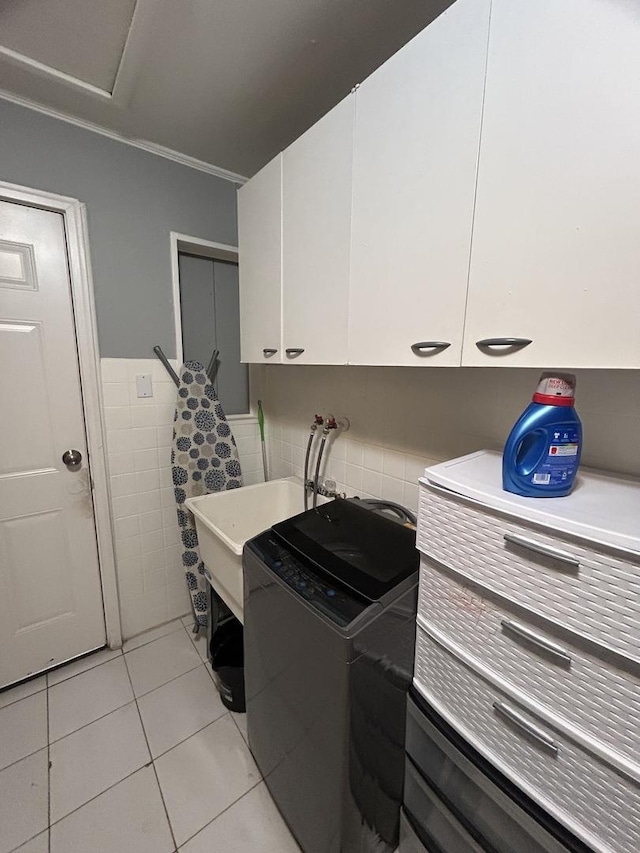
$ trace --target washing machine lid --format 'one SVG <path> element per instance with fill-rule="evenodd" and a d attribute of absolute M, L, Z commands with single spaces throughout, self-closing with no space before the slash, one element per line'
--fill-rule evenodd
<path fill-rule="evenodd" d="M 271 532 L 288 548 L 294 551 L 321 571 L 370 601 L 377 601 L 418 570 L 419 557 L 415 547 L 415 531 L 360 506 L 355 501 L 335 500 L 274 525 Z"/>

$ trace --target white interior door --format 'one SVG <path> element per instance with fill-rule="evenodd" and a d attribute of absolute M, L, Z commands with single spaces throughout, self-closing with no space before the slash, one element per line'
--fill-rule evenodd
<path fill-rule="evenodd" d="M 0 443 L 0 687 L 105 644 L 105 626 L 75 336 L 63 219 L 60 214 L 0 201 L 0 410 L 3 414 L 3 437 Z M 77 450 L 82 456 L 81 464 L 69 468 L 61 459 L 66 450 Z"/>

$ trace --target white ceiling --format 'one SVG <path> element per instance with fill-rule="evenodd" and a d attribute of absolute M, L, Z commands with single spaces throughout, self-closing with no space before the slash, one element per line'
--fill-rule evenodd
<path fill-rule="evenodd" d="M 135 0 L 110 0 L 101 4 L 99 17 L 96 13 L 96 5 L 85 0 L 4 0 L 0 5 L 0 41 L 3 46 L 96 86 L 110 91 L 114 85 L 135 8 Z"/>
<path fill-rule="evenodd" d="M 442 11 L 453 0 L 136 0 L 0 0 L 0 88 L 11 94 L 114 131 L 129 138 L 149 141 L 248 177 L 290 143 Z"/>

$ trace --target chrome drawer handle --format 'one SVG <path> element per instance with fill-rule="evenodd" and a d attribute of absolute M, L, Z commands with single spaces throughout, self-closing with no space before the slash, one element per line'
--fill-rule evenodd
<path fill-rule="evenodd" d="M 552 558 L 561 563 L 574 569 L 578 569 L 580 565 L 579 560 L 571 555 L 561 550 L 545 544 L 540 543 L 517 534 L 506 533 L 503 538 L 505 542 L 522 547 L 529 550 Z"/>
<path fill-rule="evenodd" d="M 274 348 L 264 348 L 263 350 L 263 354 L 265 357 L 269 357 L 277 353 L 278 350 Z"/>
<path fill-rule="evenodd" d="M 286 348 L 285 352 L 287 356 L 296 356 L 301 354 L 304 352 L 304 348 Z"/>
<path fill-rule="evenodd" d="M 522 716 L 512 708 L 499 701 L 494 701 L 493 708 L 497 714 L 508 720 L 555 756 L 557 756 L 559 750 L 557 745 L 554 740 L 543 731 Z"/>
<path fill-rule="evenodd" d="M 529 345 L 533 342 L 532 339 L 509 337 L 496 337 L 494 338 L 487 338 L 476 342 L 476 346 L 480 348 L 503 347 L 523 348 Z"/>
<path fill-rule="evenodd" d="M 427 350 L 443 350 L 451 346 L 451 342 L 437 341 L 424 341 L 412 344 L 411 347 L 412 351 L 416 354 L 422 354 L 422 351 Z"/>
<path fill-rule="evenodd" d="M 503 629 L 523 638 L 532 644 L 540 648 L 551 655 L 555 656 L 565 664 L 570 664 L 572 660 L 570 655 L 563 649 L 535 632 L 517 623 L 507 619 L 503 619 L 500 624 Z"/>

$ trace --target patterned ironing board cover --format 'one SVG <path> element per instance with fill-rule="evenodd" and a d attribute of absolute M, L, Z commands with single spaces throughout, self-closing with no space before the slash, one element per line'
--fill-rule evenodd
<path fill-rule="evenodd" d="M 173 484 L 183 551 L 182 561 L 197 623 L 205 627 L 208 619 L 207 581 L 204 575 L 204 565 L 200 557 L 194 519 L 184 506 L 185 498 L 241 487 L 243 483 L 236 443 L 215 390 L 202 364 L 188 360 L 181 368 L 176 409 L 174 416 L 173 444 L 171 454 Z"/>

